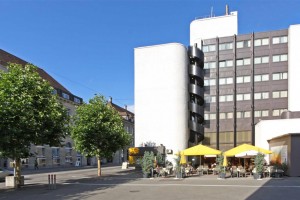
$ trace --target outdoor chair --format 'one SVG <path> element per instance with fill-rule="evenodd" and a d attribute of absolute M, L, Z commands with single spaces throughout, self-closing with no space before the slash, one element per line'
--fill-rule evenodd
<path fill-rule="evenodd" d="M 209 170 L 208 165 L 204 165 L 203 168 L 203 175 L 204 173 L 209 174 Z"/>
<path fill-rule="evenodd" d="M 239 169 L 239 177 L 246 177 L 246 170 L 244 168 L 240 168 L 242 169 Z"/>
<path fill-rule="evenodd" d="M 253 167 L 251 164 L 246 171 L 246 176 L 251 176 L 252 174 Z"/>
<path fill-rule="evenodd" d="M 167 172 L 166 168 L 160 168 L 158 175 L 158 177 L 166 177 L 167 173 Z"/>
<path fill-rule="evenodd" d="M 231 171 L 231 177 L 236 177 L 234 176 L 238 177 L 238 171 L 236 166 L 232 166 Z"/>
<path fill-rule="evenodd" d="M 216 175 L 220 172 L 220 167 L 219 166 L 215 166 L 217 167 L 213 168 L 213 174 Z"/>
<path fill-rule="evenodd" d="M 271 177 L 271 175 L 273 170 L 273 166 L 264 166 L 264 172 L 263 170 L 264 176 L 265 177 Z"/>
<path fill-rule="evenodd" d="M 199 175 L 203 175 L 203 166 L 201 165 L 199 166 L 198 167 L 196 170 L 198 174 Z"/>

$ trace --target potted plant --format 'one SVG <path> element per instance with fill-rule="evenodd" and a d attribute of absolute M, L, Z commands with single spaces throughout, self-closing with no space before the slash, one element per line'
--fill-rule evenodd
<path fill-rule="evenodd" d="M 159 151 L 156 156 L 156 164 L 160 166 L 164 166 L 165 165 L 164 161 L 164 157 L 163 156 Z"/>
<path fill-rule="evenodd" d="M 215 167 L 219 169 L 219 175 L 218 173 L 219 178 L 220 178 L 224 179 L 226 175 L 226 170 L 224 165 L 223 167 L 224 157 L 221 153 L 221 155 L 218 155 L 216 159 L 216 164 L 218 165 Z"/>
<path fill-rule="evenodd" d="M 143 158 L 140 161 L 141 167 L 143 172 L 143 176 L 144 178 L 148 178 L 150 176 L 151 170 L 152 169 L 154 168 L 154 156 L 153 152 L 151 152 L 145 151 Z"/>
<path fill-rule="evenodd" d="M 254 159 L 255 169 L 253 172 L 254 179 L 259 179 L 263 176 L 261 176 L 263 171 L 264 165 L 263 167 L 264 163 L 264 154 L 258 153 L 255 157 Z"/>
<path fill-rule="evenodd" d="M 176 178 L 182 178 L 182 168 L 180 163 L 181 157 L 179 151 L 178 154 L 177 158 L 174 159 L 175 163 L 175 172 L 174 170 Z"/>

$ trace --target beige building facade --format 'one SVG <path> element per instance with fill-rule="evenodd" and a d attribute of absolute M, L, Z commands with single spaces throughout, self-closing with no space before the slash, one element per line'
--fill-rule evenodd
<path fill-rule="evenodd" d="M 66 137 L 63 142 L 61 147 L 57 147 L 46 145 L 31 145 L 31 152 L 33 156 L 28 158 L 23 158 L 21 162 L 23 168 L 34 168 L 35 160 L 37 160 L 39 168 L 63 167 L 74 166 L 96 165 L 96 158 L 87 158 L 82 155 L 75 150 L 73 141 L 70 137 Z M 49 82 L 54 89 L 53 94 L 58 96 L 59 100 L 67 110 L 69 115 L 71 116 L 76 112 L 76 107 L 83 103 L 82 98 L 74 95 L 41 68 L 38 68 L 37 70 L 41 77 Z M 24 65 L 29 63 L 1 49 L 0 50 L 0 70 L 6 70 L 6 67 L 9 62 Z M 12 160 L 8 158 L 0 158 L 0 167 L 10 167 L 9 164 Z"/>

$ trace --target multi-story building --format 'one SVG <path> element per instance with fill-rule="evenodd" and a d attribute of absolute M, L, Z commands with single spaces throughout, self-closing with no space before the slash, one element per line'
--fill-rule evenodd
<path fill-rule="evenodd" d="M 128 151 L 127 151 L 129 147 L 134 147 L 134 113 L 130 112 L 127 108 L 127 105 L 123 106 L 125 107 L 123 108 L 119 106 L 114 103 L 112 97 L 109 98 L 108 105 L 109 105 L 117 111 L 122 118 L 123 120 L 123 124 L 125 131 L 129 133 L 131 135 L 131 139 L 132 139 L 131 143 L 129 146 L 119 150 L 120 151 L 115 152 L 113 156 L 112 162 L 116 164 L 120 164 L 123 162 L 128 161 Z"/>
<path fill-rule="evenodd" d="M 73 142 L 71 138 L 67 137 L 64 141 L 64 147 L 51 147 L 48 145 L 44 145 L 42 144 L 39 146 L 32 145 L 31 150 L 32 153 L 35 154 L 35 157 L 25 158 L 22 159 L 22 163 L 23 167 L 28 167 L 33 168 L 36 157 L 40 167 L 52 167 L 61 166 L 80 165 L 95 164 L 91 158 L 87 159 L 79 153 L 74 150 L 73 146 L 74 146 Z M 59 101 L 61 102 L 68 111 L 69 115 L 73 115 L 75 111 L 76 107 L 82 103 L 82 98 L 74 95 L 41 68 L 37 68 L 37 71 L 41 77 L 49 82 L 54 89 L 53 94 L 58 96 Z M 7 63 L 16 63 L 22 65 L 29 63 L 5 51 L 0 49 L 0 70 L 6 70 Z M 8 166 L 9 160 L 3 157 L 0 161 L 0 167 Z"/>
<path fill-rule="evenodd" d="M 186 48 L 182 45 L 173 43 L 139 48 L 135 48 L 135 83 L 136 145 L 144 141 L 151 140 L 165 145 L 167 149 L 178 151 L 199 142 L 224 151 L 243 143 L 255 144 L 262 133 L 255 133 L 255 125 L 261 121 L 281 119 L 287 110 L 293 112 L 288 117 L 299 118 L 300 104 L 296 102 L 299 98 L 298 86 L 300 81 L 296 74 L 299 74 L 300 53 L 300 25 L 291 25 L 288 29 L 238 35 L 238 13 L 227 11 L 225 16 L 197 19 L 191 22 L 190 29 L 190 47 Z"/>
<path fill-rule="evenodd" d="M 262 120 L 281 119 L 281 114 L 285 111 L 299 111 L 296 105 L 295 99 L 297 99 L 297 87 L 298 81 L 294 71 L 297 70 L 297 52 L 300 49 L 295 44 L 299 43 L 299 38 L 295 33 L 299 32 L 300 25 L 291 25 L 289 29 L 238 35 L 237 30 L 237 12 L 232 12 L 224 16 L 194 20 L 191 24 L 191 44 L 196 43 L 200 47 L 204 54 L 204 72 L 205 120 L 204 124 L 205 130 L 205 138 L 203 143 L 222 150 L 228 149 L 243 143 L 255 144 L 255 125 Z M 214 24 L 211 29 L 207 26 Z"/>

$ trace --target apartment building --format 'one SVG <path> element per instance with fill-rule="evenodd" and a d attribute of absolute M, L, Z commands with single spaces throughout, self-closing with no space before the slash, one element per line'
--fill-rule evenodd
<path fill-rule="evenodd" d="M 123 119 L 123 124 L 125 131 L 129 133 L 131 136 L 132 140 L 130 145 L 121 149 L 114 153 L 113 157 L 111 161 L 116 164 L 120 164 L 123 162 L 128 161 L 128 148 L 133 147 L 134 147 L 134 136 L 135 138 L 134 129 L 134 113 L 133 113 L 127 109 L 127 105 L 124 105 L 124 107 L 121 107 L 113 102 L 113 98 L 111 97 L 110 96 L 108 103 L 108 105 L 115 109 Z"/>
<path fill-rule="evenodd" d="M 22 162 L 23 167 L 28 168 L 26 167 L 33 168 L 35 160 L 36 158 L 40 167 L 53 167 L 81 165 L 95 164 L 97 162 L 85 157 L 79 153 L 74 149 L 74 144 L 71 138 L 68 137 L 64 140 L 63 147 L 51 147 L 48 145 L 42 145 L 37 146 L 33 145 L 31 147 L 31 151 L 36 157 L 23 158 L 21 162 Z M 49 81 L 50 85 L 54 88 L 53 93 L 58 96 L 59 100 L 68 111 L 69 115 L 73 115 L 75 113 L 76 107 L 84 101 L 79 97 L 73 94 L 42 69 L 38 67 L 37 71 L 42 78 Z M 8 63 L 16 63 L 22 65 L 26 65 L 28 62 L 17 57 L 1 49 L 0 50 L 0 70 L 7 70 L 6 67 Z M 9 159 L 5 158 L 0 158 L 0 167 L 8 167 Z"/>

